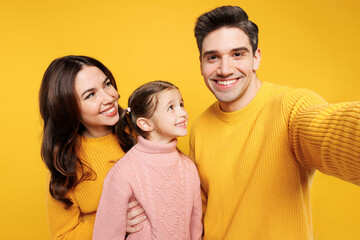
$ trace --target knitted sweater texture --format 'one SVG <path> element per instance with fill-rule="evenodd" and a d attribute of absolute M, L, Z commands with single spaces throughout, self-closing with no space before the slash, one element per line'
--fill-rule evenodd
<path fill-rule="evenodd" d="M 308 90 L 285 87 L 264 82 L 254 99 L 244 108 L 238 111 L 229 113 L 221 111 L 218 101 L 209 107 L 193 124 L 190 137 L 190 154 L 197 166 L 201 180 L 203 205 L 204 239 L 225 239 L 229 240 L 242 239 L 281 239 L 304 240 L 313 238 L 309 190 L 316 169 L 360 186 L 360 102 L 349 103 L 329 104 L 316 94 Z"/>
<path fill-rule="evenodd" d="M 66 209 L 64 204 L 52 198 L 49 192 L 47 190 L 47 211 L 49 228 L 52 239 L 75 239 L 88 240 L 92 239 L 93 230 L 95 219 L 95 215 L 101 195 L 104 178 L 110 169 L 124 154 L 118 142 L 117 138 L 113 133 L 104 137 L 98 138 L 82 138 L 79 154 L 80 159 L 90 166 L 96 174 L 91 176 L 95 179 L 82 182 L 78 185 L 77 185 L 73 191 L 69 192 L 69 196 L 74 204 L 68 209 Z"/>
<path fill-rule="evenodd" d="M 151 142 L 139 136 L 138 142 L 123 158 L 119 160 L 109 172 L 105 180 L 102 194 L 96 218 L 93 239 L 105 240 L 112 239 L 124 239 L 126 226 L 126 214 L 129 200 L 135 197 L 144 209 L 146 213 L 148 220 L 142 223 L 143 229 L 137 233 L 130 234 L 127 239 L 201 239 L 202 231 L 201 215 L 202 215 L 201 203 L 200 182 L 196 168 L 193 162 L 178 152 L 176 148 L 177 143 L 176 139 L 167 144 L 162 144 Z"/>

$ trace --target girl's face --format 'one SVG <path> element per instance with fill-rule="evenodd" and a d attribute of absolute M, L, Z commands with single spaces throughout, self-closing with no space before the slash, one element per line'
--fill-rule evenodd
<path fill-rule="evenodd" d="M 150 121 L 153 128 L 148 137 L 150 141 L 158 142 L 167 143 L 171 142 L 174 138 L 181 136 L 185 136 L 187 133 L 187 125 L 188 115 L 185 109 L 182 97 L 178 89 L 170 89 L 158 93 L 158 101 L 156 109 L 154 114 Z"/>
<path fill-rule="evenodd" d="M 118 105 L 117 101 L 119 97 L 118 93 L 105 74 L 98 68 L 94 66 L 84 66 L 82 70 L 79 71 L 75 79 L 75 91 L 79 99 L 79 103 L 81 116 L 81 122 L 86 128 L 84 135 L 88 137 L 102 137 L 112 132 L 112 126 L 116 124 L 119 120 Z"/>

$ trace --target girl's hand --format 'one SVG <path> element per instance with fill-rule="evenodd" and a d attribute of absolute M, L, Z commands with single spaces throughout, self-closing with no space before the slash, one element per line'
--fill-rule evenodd
<path fill-rule="evenodd" d="M 139 231 L 143 228 L 142 227 L 139 223 L 140 223 L 146 220 L 147 218 L 144 212 L 144 210 L 139 203 L 135 200 L 135 201 L 130 202 L 128 206 L 127 217 L 127 221 L 126 232 L 129 233 L 134 233 Z"/>

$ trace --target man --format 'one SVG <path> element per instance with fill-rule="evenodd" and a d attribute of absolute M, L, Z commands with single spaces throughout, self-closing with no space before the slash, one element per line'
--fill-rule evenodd
<path fill-rule="evenodd" d="M 331 105 L 313 92 L 303 89 L 294 89 L 261 81 L 255 76 L 261 60 L 261 51 L 257 48 L 258 38 L 258 28 L 241 8 L 232 6 L 223 6 L 204 14 L 198 18 L 195 29 L 195 34 L 200 53 L 201 71 L 207 86 L 217 99 L 193 124 L 190 137 L 190 153 L 198 168 L 202 186 L 204 231 L 204 239 L 312 239 L 313 234 L 309 193 L 312 180 L 316 169 L 360 186 L 360 103 L 342 103 Z"/>

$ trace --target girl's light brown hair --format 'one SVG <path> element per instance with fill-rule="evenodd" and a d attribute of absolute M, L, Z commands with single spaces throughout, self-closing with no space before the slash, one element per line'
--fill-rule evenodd
<path fill-rule="evenodd" d="M 145 132 L 137 126 L 136 122 L 139 117 L 147 118 L 151 118 L 154 114 L 157 106 L 158 100 L 158 94 L 161 92 L 173 89 L 179 89 L 174 85 L 165 81 L 154 81 L 145 84 L 141 86 L 134 91 L 129 98 L 128 103 L 128 107 L 130 108 L 130 112 L 125 109 L 121 112 L 120 117 L 121 121 L 120 128 L 120 140 L 125 143 L 126 142 L 131 146 L 135 145 L 136 141 L 136 134 L 146 138 L 146 132 Z"/>

